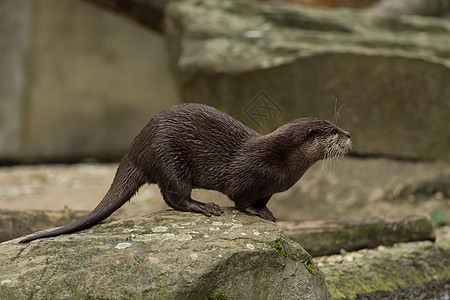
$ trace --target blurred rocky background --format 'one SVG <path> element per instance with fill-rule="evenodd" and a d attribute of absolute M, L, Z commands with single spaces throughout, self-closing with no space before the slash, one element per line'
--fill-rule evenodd
<path fill-rule="evenodd" d="M 12 162 L 65 162 L 88 158 L 103 160 L 118 159 L 133 137 L 155 113 L 180 101 L 168 65 L 167 51 L 163 35 L 137 25 L 84 1 L 74 0 L 55 1 L 51 0 L 1 0 L 0 8 L 0 161 L 5 163 Z"/>
<path fill-rule="evenodd" d="M 425 232 L 420 239 L 435 239 L 433 227 L 414 231 L 414 219 L 406 215 L 423 215 L 435 227 L 437 240 L 448 240 L 450 213 L 450 0 L 270 0 L 264 1 L 184 0 L 0 0 L 0 165 L 0 240 L 67 223 L 98 203 L 111 183 L 118 160 L 133 138 L 155 113 L 181 102 L 206 103 L 224 111 L 262 133 L 270 131 L 296 117 L 311 116 L 331 120 L 352 134 L 353 148 L 350 155 L 337 163 L 329 161 L 317 164 L 289 191 L 274 196 L 268 205 L 286 229 L 305 246 L 307 238 L 295 234 L 320 228 L 313 234 L 325 234 L 334 244 L 320 247 L 341 250 L 342 255 L 356 248 L 349 243 L 356 235 L 361 248 L 390 237 L 388 245 L 409 240 L 403 234 L 409 231 L 416 241 L 418 231 Z M 167 208 L 155 186 L 143 188 L 133 200 L 120 209 L 114 218 L 131 217 Z M 215 192 L 196 190 L 193 197 L 205 202 L 212 201 L 224 206 L 233 204 L 225 197 Z M 339 244 L 328 228 L 340 233 L 344 244 Z M 366 229 L 363 233 L 349 220 L 358 220 Z M 320 227 L 312 220 L 337 220 L 337 223 L 320 222 Z M 314 222 L 296 226 L 287 222 Z M 373 241 L 360 241 L 361 236 Z"/>
<path fill-rule="evenodd" d="M 449 1 L 352 1 L 348 0 L 332 1 L 249 1 L 79 0 L 54 1 L 50 0 L 1 0 L 0 5 L 0 71 L 0 162 L 21 162 L 78 161 L 82 159 L 116 160 L 126 148 L 132 138 L 154 113 L 181 101 L 192 101 L 210 104 L 226 111 L 252 127 L 266 132 L 295 117 L 314 116 L 332 120 L 341 107 L 339 125 L 352 132 L 355 155 L 416 159 L 450 160 L 449 100 L 450 96 L 450 27 L 447 19 L 415 16 L 410 15 L 445 16 L 449 10 Z"/>

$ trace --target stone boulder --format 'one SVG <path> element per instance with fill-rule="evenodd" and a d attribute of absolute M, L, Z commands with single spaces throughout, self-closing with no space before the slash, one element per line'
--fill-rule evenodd
<path fill-rule="evenodd" d="M 328 287 L 333 299 L 347 300 L 360 299 L 448 299 L 450 288 L 450 238 L 434 243 L 428 241 L 408 243 L 396 247 L 369 251 L 346 256 L 338 263 L 332 261 L 336 259 L 332 257 L 325 258 L 327 261 L 321 269 L 325 274 Z"/>
<path fill-rule="evenodd" d="M 222 216 L 208 218 L 198 214 L 178 212 L 171 210 L 140 217 L 102 224 L 79 233 L 35 241 L 24 245 L 18 243 L 18 239 L 0 244 L 0 299 L 27 299 L 31 298 L 48 299 L 114 298 L 153 299 L 330 299 L 323 275 L 309 254 L 296 243 L 286 238 L 279 227 L 274 223 L 240 213 L 227 208 Z"/>
<path fill-rule="evenodd" d="M 170 2 L 166 10 L 167 32 L 172 61 L 183 99 L 212 105 L 229 113 L 260 132 L 267 132 L 296 117 L 310 116 L 333 120 L 334 115 L 341 117 L 337 124 L 351 133 L 355 152 L 361 155 L 380 155 L 398 158 L 421 159 L 428 158 L 450 160 L 450 109 L 449 105 L 450 93 L 450 21 L 410 16 L 387 18 L 346 9 L 326 10 L 283 4 L 219 0 L 187 0 Z"/>

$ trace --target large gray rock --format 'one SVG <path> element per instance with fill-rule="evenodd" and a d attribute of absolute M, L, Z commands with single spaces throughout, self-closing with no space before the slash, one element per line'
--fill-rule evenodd
<path fill-rule="evenodd" d="M 175 84 L 169 69 L 165 40 L 161 35 L 147 30 L 80 0 L 57 1 L 47 0 L 0 1 L 0 122 L 0 160 L 71 160 L 88 157 L 108 158 L 121 156 L 132 139 L 154 114 L 179 102 Z"/>
<path fill-rule="evenodd" d="M 27 72 L 26 65 L 29 51 L 31 22 L 32 0 L 14 1 L 16 0 L 4 0 L 0 2 L 0 108 L 0 160 L 12 159 L 15 155 L 21 149 L 23 141 L 19 138 L 23 132 L 23 118 L 26 92 L 25 94 L 26 76 Z"/>
<path fill-rule="evenodd" d="M 414 242 L 381 251 L 370 251 L 363 253 L 358 253 L 341 258 L 340 264 L 334 262 L 326 264 L 321 268 L 326 276 L 328 286 L 333 299 L 347 300 L 362 299 L 448 299 L 450 288 L 450 239 L 445 239 L 436 243 L 428 242 Z M 336 257 L 328 257 L 327 261 L 333 261 Z"/>
<path fill-rule="evenodd" d="M 187 0 L 170 3 L 167 12 L 167 31 L 171 53 L 183 98 L 188 101 L 197 101 L 211 104 L 224 110 L 260 131 L 268 131 L 298 116 L 313 116 L 333 120 L 336 98 L 338 108 L 343 105 L 338 124 L 352 133 L 355 152 L 365 155 L 384 155 L 393 157 L 450 159 L 450 104 L 450 22 L 414 17 L 385 18 L 348 10 L 320 10 L 292 5 L 216 0 Z"/>
<path fill-rule="evenodd" d="M 0 299 L 27 299 L 31 298 L 48 299 L 64 298 L 71 299 L 89 298 L 196 299 L 299 299 L 330 299 L 323 275 L 309 254 L 296 243 L 288 239 L 274 223 L 227 209 L 223 216 L 208 218 L 199 214 L 165 211 L 147 216 L 103 224 L 80 233 L 36 241 L 25 245 L 17 244 L 18 239 L 0 244 Z"/>

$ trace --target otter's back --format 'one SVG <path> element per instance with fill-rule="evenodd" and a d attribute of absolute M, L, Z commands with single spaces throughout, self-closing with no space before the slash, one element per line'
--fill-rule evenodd
<path fill-rule="evenodd" d="M 253 137 L 261 136 L 258 133 L 226 114 L 212 107 L 201 104 L 188 103 L 178 105 L 157 114 L 135 139 L 130 147 L 130 153 L 141 153 L 137 159 L 139 164 L 144 163 L 149 168 L 148 172 L 157 171 L 161 177 L 169 178 L 173 175 L 185 177 L 193 187 L 217 190 L 221 191 L 228 175 L 227 170 L 228 166 L 245 141 Z M 187 174 L 178 174 L 182 172 Z"/>

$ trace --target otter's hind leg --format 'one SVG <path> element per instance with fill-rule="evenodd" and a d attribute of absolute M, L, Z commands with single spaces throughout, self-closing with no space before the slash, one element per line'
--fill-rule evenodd
<path fill-rule="evenodd" d="M 177 210 L 191 212 L 201 213 L 209 217 L 209 216 L 213 215 L 220 216 L 223 211 L 219 206 L 213 203 L 205 203 L 194 200 L 190 197 L 191 192 L 191 188 L 181 188 L 173 184 L 167 184 L 169 185 L 162 186 L 160 185 L 161 192 L 164 200 L 169 206 Z"/>

